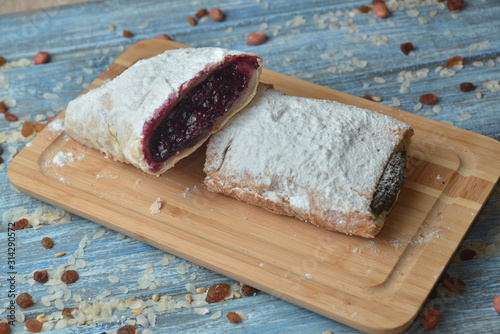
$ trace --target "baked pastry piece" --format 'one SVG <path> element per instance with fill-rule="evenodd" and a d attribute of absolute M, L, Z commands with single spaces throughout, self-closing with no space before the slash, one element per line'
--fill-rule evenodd
<path fill-rule="evenodd" d="M 320 227 L 349 234 L 372 238 L 379 232 L 383 225 L 385 217 L 394 205 L 404 180 L 406 161 L 406 148 L 413 131 L 407 124 L 378 113 L 332 101 L 318 100 L 289 96 L 261 84 L 255 97 L 249 105 L 209 140 L 204 170 L 207 174 L 205 183 L 210 191 L 222 193 L 265 208 L 273 212 L 296 217 Z"/>
<path fill-rule="evenodd" d="M 159 174 L 171 167 L 179 160 L 193 152 L 214 132 L 223 126 L 227 120 L 244 107 L 254 96 L 259 80 L 262 59 L 257 55 L 218 48 L 187 48 L 167 51 L 157 56 L 136 63 L 110 82 L 79 97 L 69 103 L 65 116 L 65 129 L 71 137 L 85 145 L 99 150 L 116 160 L 132 164 L 148 173 Z"/>

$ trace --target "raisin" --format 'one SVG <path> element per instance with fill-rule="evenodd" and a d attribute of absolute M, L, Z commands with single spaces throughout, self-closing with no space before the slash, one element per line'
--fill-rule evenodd
<path fill-rule="evenodd" d="M 458 278 L 451 277 L 447 277 L 442 283 L 444 289 L 453 294 L 457 294 L 461 293 L 466 290 L 465 289 L 466 286 L 464 281 Z"/>
<path fill-rule="evenodd" d="M 25 137 L 28 137 L 35 132 L 34 124 L 30 122 L 24 122 L 22 126 L 21 134 Z"/>
<path fill-rule="evenodd" d="M 474 259 L 477 254 L 476 251 L 475 251 L 471 249 L 465 249 L 460 252 L 460 258 L 462 261 L 466 261 Z"/>
<path fill-rule="evenodd" d="M 228 318 L 229 322 L 233 323 L 237 323 L 241 322 L 241 317 L 235 312 L 227 312 L 229 313 L 225 316 Z"/>
<path fill-rule="evenodd" d="M 10 330 L 10 325 L 8 323 L 4 322 L 0 322 L 0 334 L 9 334 Z"/>
<path fill-rule="evenodd" d="M 227 297 L 229 296 L 231 289 L 229 285 L 225 283 L 219 283 L 211 286 L 208 291 L 205 301 L 208 303 L 214 303 L 222 301 Z"/>
<path fill-rule="evenodd" d="M 43 324 L 39 321 L 35 319 L 30 319 L 32 320 L 28 320 L 25 325 L 26 329 L 31 332 L 37 332 L 35 333 L 41 332 Z"/>
<path fill-rule="evenodd" d="M 134 36 L 134 34 L 129 30 L 123 30 L 122 33 L 123 37 L 130 38 Z"/>
<path fill-rule="evenodd" d="M 5 112 L 4 115 L 5 119 L 8 121 L 17 121 L 18 119 L 18 117 L 16 115 L 9 112 Z"/>
<path fill-rule="evenodd" d="M 6 112 L 8 108 L 5 102 L 4 101 L 0 101 L 0 113 L 4 113 Z"/>
<path fill-rule="evenodd" d="M 463 92 L 468 92 L 472 91 L 476 88 L 474 84 L 470 82 L 464 82 L 460 84 L 460 90 Z"/>
<path fill-rule="evenodd" d="M 427 298 L 428 300 L 432 300 L 436 298 L 438 295 L 437 291 L 434 287 L 434 289 L 432 289 Z"/>
<path fill-rule="evenodd" d="M 36 122 L 38 123 L 34 123 L 34 127 L 36 132 L 40 132 L 44 129 L 46 125 L 42 123 Z"/>
<path fill-rule="evenodd" d="M 79 278 L 79 277 L 78 273 L 74 270 L 68 270 L 64 272 L 61 277 L 61 281 L 67 284 L 71 284 L 76 282 Z"/>
<path fill-rule="evenodd" d="M 446 279 L 450 277 L 450 275 L 446 272 L 445 272 L 439 277 L 438 282 L 441 283 Z"/>
<path fill-rule="evenodd" d="M 1 156 L 0 158 L 0 164 L 4 163 L 3 162 L 3 158 Z"/>
<path fill-rule="evenodd" d="M 3 66 L 6 62 L 5 58 L 2 56 L 0 56 L 0 66 Z"/>
<path fill-rule="evenodd" d="M 195 15 L 196 18 L 200 19 L 205 16 L 208 15 L 208 10 L 205 8 L 201 8 L 203 9 L 198 10 L 196 14 Z"/>
<path fill-rule="evenodd" d="M 465 3 L 464 0 L 447 0 L 447 6 L 449 11 L 460 11 L 463 7 Z"/>
<path fill-rule="evenodd" d="M 246 296 L 255 295 L 259 290 L 250 286 L 246 284 L 242 283 L 241 286 L 241 293 Z"/>
<path fill-rule="evenodd" d="M 70 318 L 74 318 L 74 317 L 72 313 L 73 311 L 79 309 L 77 308 L 65 308 L 64 310 L 63 308 L 62 315 L 67 317 Z"/>
<path fill-rule="evenodd" d="M 440 314 L 439 310 L 434 307 L 432 307 L 425 309 L 422 313 L 420 318 L 420 322 L 423 328 L 427 330 L 433 329 L 438 323 L 440 319 Z"/>
<path fill-rule="evenodd" d="M 408 55 L 414 48 L 413 44 L 410 42 L 406 42 L 408 43 L 402 43 L 400 46 L 401 51 L 406 55 Z"/>
<path fill-rule="evenodd" d="M 459 65 L 463 65 L 463 58 L 459 56 L 454 56 L 446 61 L 445 66 L 446 67 L 451 67 Z"/>
<path fill-rule="evenodd" d="M 0 144 L 0 154 L 4 153 L 3 152 L 3 148 Z"/>
<path fill-rule="evenodd" d="M 122 327 L 117 330 L 117 334 L 136 334 L 137 330 L 136 327 L 135 327 L 131 325 L 127 325 L 123 327 Z"/>
<path fill-rule="evenodd" d="M 18 295 L 16 299 L 16 302 L 20 307 L 25 308 L 32 306 L 33 304 L 32 296 L 28 293 L 22 293 Z"/>
<path fill-rule="evenodd" d="M 29 225 L 29 221 L 26 219 L 24 218 L 19 220 L 15 222 L 12 228 L 12 229 L 16 230 L 20 230 L 28 227 Z"/>
<path fill-rule="evenodd" d="M 52 248 L 54 244 L 53 240 L 49 237 L 44 237 L 41 241 L 41 243 L 44 248 L 48 249 Z"/>
<path fill-rule="evenodd" d="M 365 14 L 369 13 L 372 10 L 370 6 L 364 5 L 362 5 L 357 9 L 361 12 L 359 13 Z"/>
<path fill-rule="evenodd" d="M 420 97 L 419 102 L 425 105 L 433 105 L 437 103 L 438 101 L 438 100 L 435 94 L 429 93 L 430 94 L 425 94 L 421 96 Z"/>
<path fill-rule="evenodd" d="M 39 270 L 41 271 L 36 271 L 33 276 L 34 280 L 40 283 L 44 283 L 48 281 L 48 274 L 47 270 Z"/>

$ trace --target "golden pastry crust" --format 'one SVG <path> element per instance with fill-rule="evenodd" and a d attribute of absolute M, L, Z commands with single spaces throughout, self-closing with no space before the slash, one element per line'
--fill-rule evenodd
<path fill-rule="evenodd" d="M 372 239 L 380 232 L 389 209 L 375 215 L 369 208 L 379 182 L 394 153 L 406 149 L 413 131 L 408 125 L 386 116 L 373 112 L 332 102 L 290 97 L 276 91 L 266 92 L 266 88 L 261 87 L 253 101 L 222 130 L 211 138 L 208 145 L 204 170 L 206 174 L 205 183 L 210 191 L 217 192 L 266 209 L 272 212 L 298 218 L 321 228 Z M 318 116 L 307 123 L 307 118 L 311 115 Z M 378 135 L 379 144 L 370 140 Z M 323 128 L 315 134 L 314 127 Z M 322 143 L 327 134 L 333 135 Z M 334 113 L 339 117 L 336 125 Z M 325 108 L 333 109 L 325 113 Z M 306 125 L 306 130 L 298 129 Z"/>

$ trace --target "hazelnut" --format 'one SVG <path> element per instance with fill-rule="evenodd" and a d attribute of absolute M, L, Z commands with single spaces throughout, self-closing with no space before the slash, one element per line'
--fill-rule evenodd
<path fill-rule="evenodd" d="M 254 31 L 247 35 L 247 45 L 258 45 L 262 44 L 267 41 L 268 37 L 264 32 L 260 31 Z"/>
<path fill-rule="evenodd" d="M 40 51 L 42 52 L 38 52 L 34 58 L 34 63 L 37 65 L 44 64 L 49 62 L 50 57 L 49 53 L 45 51 Z"/>
<path fill-rule="evenodd" d="M 225 17 L 224 18 L 224 13 L 218 8 L 214 8 L 210 10 L 209 15 L 211 19 L 218 22 L 223 21 Z"/>

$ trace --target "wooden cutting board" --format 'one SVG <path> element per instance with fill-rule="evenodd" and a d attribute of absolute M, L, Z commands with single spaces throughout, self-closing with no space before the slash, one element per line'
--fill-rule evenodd
<path fill-rule="evenodd" d="M 204 147 L 159 177 L 148 175 L 134 167 L 106 159 L 98 152 L 74 142 L 62 131 L 51 131 L 48 127 L 33 140 L 32 145 L 22 150 L 11 163 L 8 174 L 13 184 L 25 193 L 113 229 L 323 315 L 364 331 L 376 333 L 399 332 L 409 326 L 482 207 L 498 180 L 500 168 L 500 144 L 492 139 L 367 100 L 270 71 L 264 70 L 261 81 L 274 84 L 275 88 L 292 95 L 335 100 L 382 112 L 412 125 L 415 130 L 409 154 L 408 178 L 398 202 L 379 236 L 373 240 L 344 235 L 324 230 L 288 217 L 280 216 L 224 196 L 209 193 L 203 184 Z M 158 39 L 139 41 L 125 52 L 86 89 L 92 89 L 113 78 L 137 61 L 183 45 Z M 149 207 L 160 197 L 164 203 L 160 214 L 152 214 Z"/>

